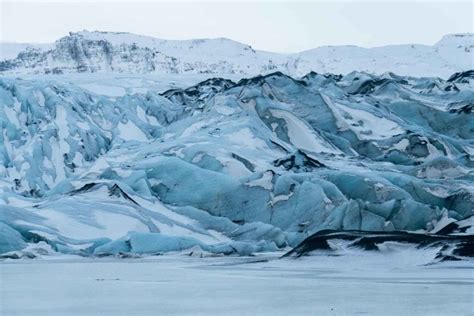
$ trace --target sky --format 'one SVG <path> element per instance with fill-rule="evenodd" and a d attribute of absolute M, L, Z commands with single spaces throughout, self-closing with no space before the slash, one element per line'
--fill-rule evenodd
<path fill-rule="evenodd" d="M 473 14 L 473 1 L 376 1 L 370 2 L 354 1 L 307 1 L 303 2 L 289 1 L 284 2 L 261 1 L 257 2 L 245 1 L 194 2 L 184 1 L 165 2 L 159 1 L 106 1 L 75 0 L 25 1 L 21 0 L 11 1 L 0 0 L 0 41 L 47 43 L 66 35 L 71 31 L 91 30 L 131 32 L 166 39 L 185 39 L 227 37 L 250 45 L 255 49 L 287 53 L 296 52 L 324 45 L 354 45 L 369 47 L 397 44 L 416 43 L 432 45 L 445 34 L 473 32 L 474 19 Z"/>

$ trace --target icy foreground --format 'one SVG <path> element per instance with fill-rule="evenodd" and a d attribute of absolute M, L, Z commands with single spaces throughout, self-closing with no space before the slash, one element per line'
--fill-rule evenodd
<path fill-rule="evenodd" d="M 298 80 L 278 72 L 235 82 L 227 79 L 209 79 L 189 88 L 114 97 L 98 95 L 72 84 L 43 80 L 0 79 L 0 253 L 5 258 L 37 257 L 56 252 L 86 256 L 131 256 L 200 249 L 206 253 L 246 255 L 295 247 L 308 236 L 321 230 L 410 231 L 437 233 L 452 223 L 472 218 L 474 207 L 474 156 L 473 70 L 455 74 L 449 79 L 404 77 L 389 73 L 379 76 L 354 71 L 346 76 L 310 73 Z M 459 234 L 472 234 L 472 228 L 466 226 Z"/>
<path fill-rule="evenodd" d="M 198 258 L 183 256 L 167 256 L 144 259 L 111 260 L 97 259 L 93 260 L 19 261 L 5 262 L 0 265 L 0 314 L 13 315 L 195 315 L 441 315 L 472 315 L 472 305 L 474 288 L 472 267 L 463 262 L 459 262 L 425 265 L 432 255 L 423 250 L 407 249 L 395 252 L 387 251 L 381 254 L 356 251 L 342 258 L 338 257 L 319 256 L 297 260 L 287 259 L 276 260 L 266 255 L 250 258 L 246 257 Z"/>
<path fill-rule="evenodd" d="M 474 48 L 474 34 L 470 33 L 446 35 L 432 46 L 416 44 L 394 45 L 371 48 L 365 48 L 354 46 L 326 46 L 292 54 L 282 54 L 255 50 L 251 46 L 225 38 L 185 40 L 167 40 L 127 33 L 101 32 L 72 32 L 50 44 L 35 45 L 0 43 L 0 72 L 14 74 L 104 73 L 165 74 L 198 74 L 202 73 L 222 75 L 227 74 L 239 74 L 245 76 L 251 76 L 278 71 L 294 76 L 302 76 L 311 71 L 347 74 L 355 70 L 378 74 L 390 71 L 403 75 L 420 76 L 438 76 L 446 79 L 453 73 L 473 68 Z"/>

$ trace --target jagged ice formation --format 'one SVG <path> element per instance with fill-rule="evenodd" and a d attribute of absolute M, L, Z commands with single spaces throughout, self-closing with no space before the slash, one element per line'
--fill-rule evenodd
<path fill-rule="evenodd" d="M 379 76 L 356 71 L 344 76 L 310 72 L 298 80 L 278 72 L 233 82 L 225 79 L 210 79 L 189 88 L 112 97 L 94 94 L 71 84 L 41 80 L 0 78 L 0 253 L 30 249 L 43 244 L 58 252 L 90 255 L 159 253 L 199 247 L 206 252 L 241 255 L 293 246 L 321 229 L 380 231 L 434 231 L 444 224 L 472 216 L 474 207 L 474 156 L 473 71 L 454 74 L 449 79 L 405 77 L 389 73 Z"/>

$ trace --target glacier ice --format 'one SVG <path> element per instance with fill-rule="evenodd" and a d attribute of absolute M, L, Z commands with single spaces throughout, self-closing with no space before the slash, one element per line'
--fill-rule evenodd
<path fill-rule="evenodd" d="M 20 250 L 26 247 L 27 245 L 24 240 L 24 239 L 20 233 L 6 224 L 0 221 L 0 253 L 4 253 L 16 250 Z"/>
<path fill-rule="evenodd" d="M 55 251 L 84 255 L 113 255 L 127 253 L 158 253 L 199 248 L 206 252 L 242 255 L 294 246 L 312 234 L 324 229 L 378 231 L 429 231 L 446 218 L 458 221 L 474 215 L 474 158 L 473 72 L 453 74 L 450 79 L 405 77 L 389 73 L 379 76 L 354 71 L 346 76 L 310 73 L 298 80 L 278 72 L 233 82 L 226 79 L 210 79 L 185 89 L 176 88 L 160 93 L 153 91 L 113 97 L 92 93 L 74 84 L 54 81 L 0 78 L 0 253 L 20 250 L 33 243 L 45 242 Z"/>

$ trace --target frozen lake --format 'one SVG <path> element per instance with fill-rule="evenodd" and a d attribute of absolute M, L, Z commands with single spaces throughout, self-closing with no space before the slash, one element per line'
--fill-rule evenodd
<path fill-rule="evenodd" d="M 142 259 L 69 259 L 5 261 L 0 264 L 0 315 L 202 315 L 472 315 L 474 300 L 473 264 L 469 262 L 457 262 L 432 265 L 421 265 L 423 252 L 416 256 L 358 255 L 343 257 L 317 256 L 298 260 L 290 259 L 276 260 L 276 255 L 239 258 L 234 257 L 198 258 L 179 255 L 153 257 Z"/>

